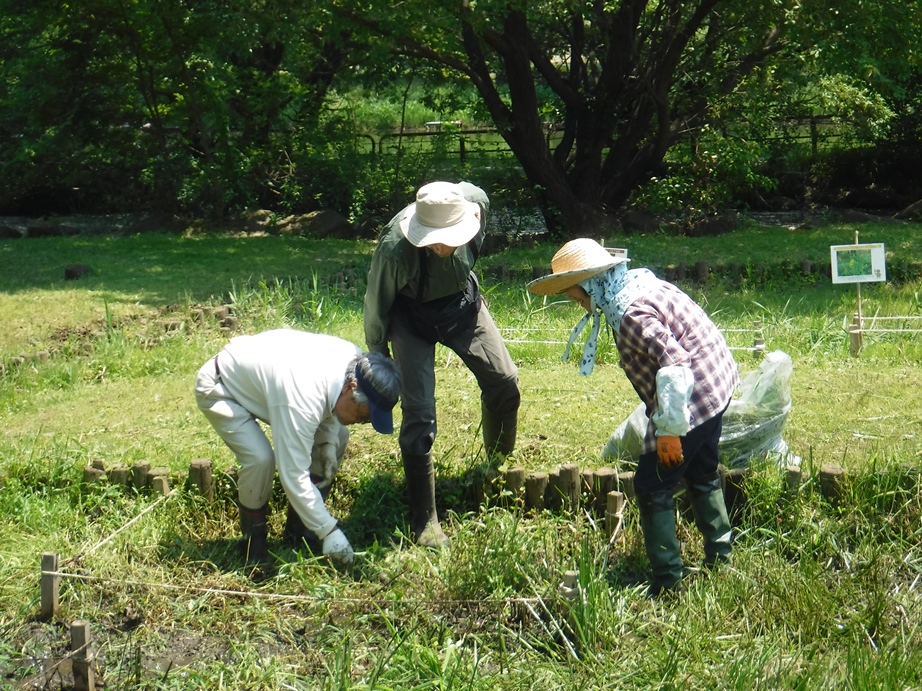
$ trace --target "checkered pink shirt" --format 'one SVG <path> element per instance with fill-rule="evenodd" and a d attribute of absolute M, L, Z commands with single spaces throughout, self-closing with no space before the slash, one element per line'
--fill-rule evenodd
<path fill-rule="evenodd" d="M 739 382 L 738 368 L 720 331 L 699 305 L 680 289 L 664 281 L 658 281 L 657 287 L 650 293 L 636 300 L 625 312 L 616 339 L 622 368 L 646 407 L 648 418 L 657 412 L 656 373 L 661 367 L 675 365 L 690 367 L 694 378 L 694 387 L 689 404 L 691 430 L 724 410 Z M 650 453 L 656 450 L 655 427 L 651 421 L 646 432 L 642 453 Z"/>

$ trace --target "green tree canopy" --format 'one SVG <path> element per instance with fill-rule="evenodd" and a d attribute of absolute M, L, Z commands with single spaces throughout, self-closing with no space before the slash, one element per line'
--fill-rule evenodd
<path fill-rule="evenodd" d="M 381 4 L 371 0 L 358 6 L 343 2 L 338 12 L 369 33 L 369 42 L 426 62 L 472 83 L 479 93 L 485 108 L 549 210 L 556 210 L 569 235 L 597 232 L 605 214 L 619 209 L 637 189 L 658 173 L 671 147 L 717 120 L 726 103 L 738 113 L 740 88 L 778 90 L 771 73 L 781 66 L 786 72 L 810 70 L 812 75 L 840 71 L 871 77 L 898 68 L 920 26 L 917 3 L 880 2 L 871 7 L 862 0 L 833 3 L 786 0 L 623 0 L 610 2 L 474 0 Z M 751 97 L 747 103 L 757 110 L 761 98 Z"/>

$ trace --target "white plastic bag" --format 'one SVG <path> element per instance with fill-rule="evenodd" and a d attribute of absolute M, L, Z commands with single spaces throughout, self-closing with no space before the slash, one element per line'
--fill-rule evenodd
<path fill-rule="evenodd" d="M 729 468 L 746 467 L 753 457 L 771 456 L 781 465 L 799 465 L 801 458 L 791 453 L 782 436 L 783 428 L 792 405 L 789 382 L 793 367 L 791 357 L 779 349 L 766 355 L 759 367 L 744 377 L 738 391 L 739 395 L 732 400 L 723 418 L 723 427 L 720 443 L 721 461 Z M 644 405 L 640 404 L 612 434 L 602 452 L 602 458 L 608 460 L 638 461 L 648 423 Z"/>

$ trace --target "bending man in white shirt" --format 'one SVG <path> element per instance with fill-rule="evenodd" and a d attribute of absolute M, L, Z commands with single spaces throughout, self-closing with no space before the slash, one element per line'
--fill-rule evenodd
<path fill-rule="evenodd" d="M 351 564 L 354 550 L 323 502 L 341 461 L 349 437 L 347 425 L 370 422 L 379 433 L 393 433 L 392 409 L 399 398 L 400 378 L 396 364 L 384 355 L 364 352 L 356 345 L 333 336 L 283 329 L 235 338 L 200 369 L 195 388 L 198 407 L 238 459 L 238 502 L 246 563 L 266 563 L 269 558 L 268 546 L 267 511 L 276 469 L 292 509 L 303 524 L 322 541 L 323 553 L 341 564 Z M 259 423 L 271 425 L 274 449 Z"/>

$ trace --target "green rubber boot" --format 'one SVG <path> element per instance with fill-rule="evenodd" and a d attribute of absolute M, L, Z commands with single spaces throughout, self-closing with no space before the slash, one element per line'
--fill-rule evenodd
<path fill-rule="evenodd" d="M 727 513 L 725 500 L 721 485 L 719 473 L 715 472 L 711 475 L 695 479 L 689 479 L 688 484 L 696 525 L 703 536 L 704 554 L 704 566 L 708 567 L 730 562 L 732 550 L 732 538 L 731 525 Z"/>
<path fill-rule="evenodd" d="M 435 499 L 435 474 L 431 454 L 404 454 L 403 459 L 408 497 L 411 513 L 411 528 L 414 539 L 420 546 L 432 549 L 440 549 L 449 547 L 449 539 L 441 529 L 437 515 Z"/>
<path fill-rule="evenodd" d="M 676 526 L 675 503 L 671 492 L 658 492 L 651 494 L 638 494 L 637 499 L 640 515 L 640 519 L 646 551 L 652 570 L 652 578 L 647 593 L 651 597 L 658 596 L 665 591 L 680 591 L 683 572 L 680 548 L 676 534 Z"/>

